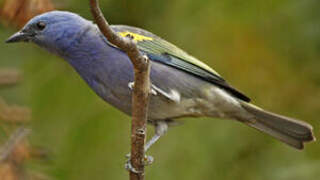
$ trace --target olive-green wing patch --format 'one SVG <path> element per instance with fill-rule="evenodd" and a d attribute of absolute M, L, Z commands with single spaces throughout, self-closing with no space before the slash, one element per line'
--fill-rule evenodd
<path fill-rule="evenodd" d="M 144 53 L 153 61 L 159 62 L 173 67 L 182 70 L 191 74 L 214 84 L 226 90 L 238 98 L 248 102 L 251 100 L 246 96 L 232 87 L 215 71 L 207 65 L 192 56 L 188 54 L 184 51 L 172 44 L 149 32 L 142 29 L 123 25 L 112 25 L 112 29 L 117 32 L 124 37 L 129 37 L 136 41 L 139 49 Z"/>

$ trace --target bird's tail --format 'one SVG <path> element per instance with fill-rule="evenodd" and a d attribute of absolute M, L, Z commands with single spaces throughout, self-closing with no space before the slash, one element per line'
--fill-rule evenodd
<path fill-rule="evenodd" d="M 307 123 L 287 117 L 275 114 L 264 110 L 251 104 L 245 102 L 241 102 L 242 107 L 254 117 L 252 121 L 241 121 L 252 127 L 270 135 L 279 140 L 295 148 L 299 149 L 303 149 L 304 147 L 303 143 L 315 140 L 312 130 L 312 126 Z"/>

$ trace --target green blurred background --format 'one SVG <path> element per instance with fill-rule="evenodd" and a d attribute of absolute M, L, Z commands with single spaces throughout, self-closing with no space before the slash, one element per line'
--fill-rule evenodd
<path fill-rule="evenodd" d="M 161 0 L 156 1 L 144 0 L 137 1 L 121 0 L 100 0 L 104 14 L 111 24 L 125 24 L 142 27 L 170 41 L 206 63 L 223 75 L 225 79 L 253 99 L 254 103 L 269 110 L 289 116 L 305 120 L 314 126 L 315 136 L 319 138 L 320 86 L 320 1 L 314 0 L 250 0 L 246 1 L 236 0 Z M 49 152 L 49 161 L 28 161 L 25 166 L 30 170 L 44 173 L 53 179 L 72 180 L 128 179 L 128 173 L 124 170 L 125 156 L 129 151 L 130 118 L 104 102 L 94 94 L 69 65 L 59 58 L 50 54 L 34 45 L 26 44 L 11 45 L 0 43 L 0 68 L 17 68 L 23 72 L 23 82 L 15 87 L 0 89 L 0 95 L 9 103 L 29 106 L 33 111 L 31 125 L 33 131 L 30 140 L 33 145 L 45 147 Z M 297 151 L 263 134 L 236 122 L 204 118 L 186 118 L 183 125 L 172 128 L 149 152 L 155 159 L 155 163 L 146 169 L 146 179 L 173 180 L 179 179 L 192 180 L 196 179 L 207 180 L 211 179 L 268 180 L 315 180 L 320 178 L 320 146 L 318 142 L 307 144 L 304 151 Z M 57 8 L 77 13 L 86 18 L 91 19 L 88 0 L 53 0 Z M 0 25 L 0 42 L 2 42 L 18 29 Z M 154 131 L 149 127 L 150 136 Z"/>

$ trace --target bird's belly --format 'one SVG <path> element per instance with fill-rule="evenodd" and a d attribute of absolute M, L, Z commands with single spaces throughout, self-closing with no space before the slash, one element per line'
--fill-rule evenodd
<path fill-rule="evenodd" d="M 208 84 L 201 86 L 191 86 L 187 87 L 183 86 L 180 88 L 172 86 L 168 81 L 167 83 L 163 85 L 176 90 L 180 97 L 179 101 L 174 101 L 167 98 L 158 93 L 155 95 L 150 93 L 150 99 L 148 113 L 148 120 L 158 120 L 171 119 L 183 117 L 198 117 L 205 116 L 227 118 L 226 114 L 230 114 L 233 108 L 236 112 L 238 103 L 235 99 L 217 87 Z M 125 80 L 119 80 L 107 85 L 103 82 L 95 80 L 89 84 L 94 91 L 103 99 L 110 104 L 128 115 L 131 115 L 132 91 L 128 86 L 130 79 Z M 179 84 L 178 79 L 175 84 Z"/>
<path fill-rule="evenodd" d="M 174 119 L 184 117 L 204 117 L 202 116 L 221 118 L 231 118 L 241 111 L 238 110 L 242 109 L 238 101 L 227 93 L 215 86 L 210 85 L 206 87 L 202 87 L 201 92 L 202 90 L 201 96 L 189 97 L 182 97 L 180 101 L 178 102 L 169 101 L 162 97 L 158 96 L 151 96 L 149 108 L 150 112 L 149 113 L 150 119 L 154 120 L 169 119 Z"/>

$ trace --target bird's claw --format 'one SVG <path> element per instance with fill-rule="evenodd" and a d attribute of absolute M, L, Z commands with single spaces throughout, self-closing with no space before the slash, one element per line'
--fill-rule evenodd
<path fill-rule="evenodd" d="M 144 166 L 148 166 L 153 164 L 152 163 L 154 162 L 154 160 L 153 156 L 145 155 L 144 160 L 143 164 L 144 162 Z"/>
<path fill-rule="evenodd" d="M 129 82 L 128 85 L 129 89 L 132 90 L 133 90 L 134 86 L 134 82 Z"/>
<path fill-rule="evenodd" d="M 137 170 L 132 166 L 131 161 L 131 157 L 130 153 L 126 155 L 126 157 L 128 160 L 126 161 L 125 168 L 126 170 L 137 174 L 142 172 Z M 145 156 L 143 160 L 143 165 L 146 166 L 150 165 L 154 162 L 154 158 L 151 156 L 145 155 Z"/>
<path fill-rule="evenodd" d="M 141 173 L 141 171 L 136 170 L 132 165 L 130 160 L 129 158 L 125 164 L 125 168 L 126 170 L 134 173 L 137 174 Z"/>

